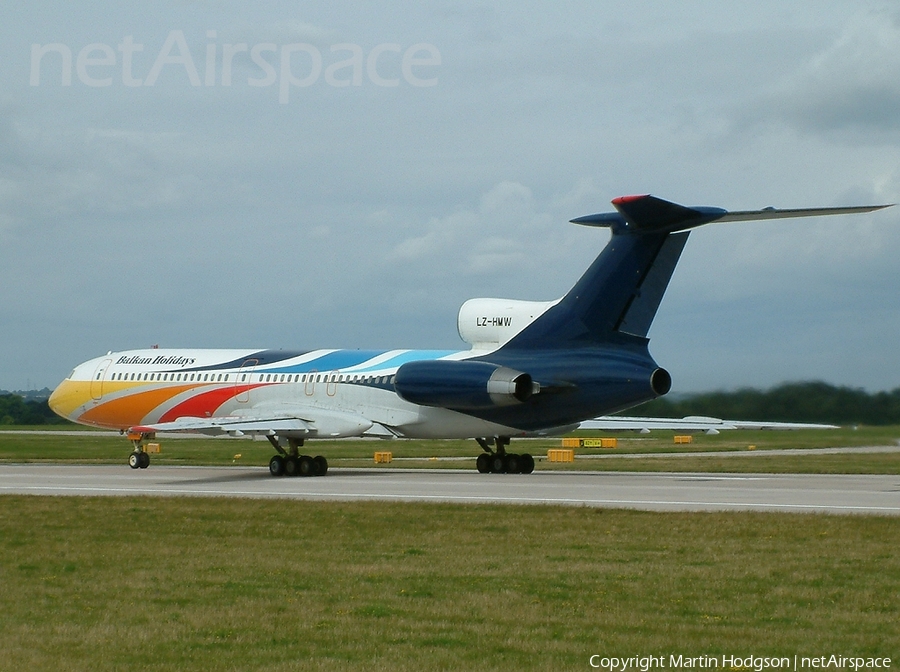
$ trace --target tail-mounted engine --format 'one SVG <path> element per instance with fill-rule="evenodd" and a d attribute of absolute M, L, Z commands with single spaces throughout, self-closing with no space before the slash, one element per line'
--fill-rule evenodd
<path fill-rule="evenodd" d="M 435 360 L 424 360 L 405 363 L 396 372 L 394 385 L 396 393 L 406 401 L 420 405 L 469 410 L 515 405 L 526 401 L 540 389 L 529 374 L 486 362 Z"/>
<path fill-rule="evenodd" d="M 476 349 L 494 349 L 506 343 L 523 330 L 550 308 L 559 302 L 559 300 L 543 302 L 488 298 L 479 298 L 466 301 L 461 307 L 458 314 L 458 331 L 462 339 Z"/>

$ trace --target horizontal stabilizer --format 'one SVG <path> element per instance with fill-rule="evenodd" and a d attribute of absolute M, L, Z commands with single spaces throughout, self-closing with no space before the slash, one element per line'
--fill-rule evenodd
<path fill-rule="evenodd" d="M 720 218 L 714 220 L 720 222 L 745 221 L 824 216 L 847 214 L 867 213 L 891 207 L 893 203 L 883 205 L 840 207 L 793 209 L 778 209 L 770 207 L 761 210 L 728 212 Z"/>
<path fill-rule="evenodd" d="M 713 222 L 747 221 L 863 213 L 879 210 L 892 205 L 789 209 L 766 208 L 759 210 L 736 211 L 730 212 L 721 208 L 705 206 L 684 206 L 649 195 L 619 197 L 612 202 L 618 212 L 602 213 L 572 219 L 572 223 L 601 227 L 610 227 L 614 233 L 650 233 L 683 231 Z"/>

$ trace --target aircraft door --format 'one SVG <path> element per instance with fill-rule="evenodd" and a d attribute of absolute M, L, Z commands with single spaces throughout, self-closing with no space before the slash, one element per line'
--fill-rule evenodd
<path fill-rule="evenodd" d="M 329 396 L 335 396 L 337 389 L 337 381 L 338 375 L 334 372 L 329 373 L 331 374 L 327 374 L 325 378 L 326 382 L 326 394 Z"/>
<path fill-rule="evenodd" d="M 319 375 L 317 370 L 313 369 L 307 375 L 306 384 L 305 382 L 304 391 L 306 396 L 313 396 L 315 392 L 315 379 L 317 375 Z"/>
<path fill-rule="evenodd" d="M 256 365 L 258 365 L 258 359 L 247 359 L 241 366 L 236 376 L 235 389 L 235 398 L 238 403 L 248 403 L 250 399 L 250 395 L 252 375 Z"/>
<path fill-rule="evenodd" d="M 106 359 L 99 363 L 92 377 L 90 387 L 91 396 L 93 400 L 100 400 L 103 395 L 104 386 L 109 368 L 112 362 L 112 359 Z"/>

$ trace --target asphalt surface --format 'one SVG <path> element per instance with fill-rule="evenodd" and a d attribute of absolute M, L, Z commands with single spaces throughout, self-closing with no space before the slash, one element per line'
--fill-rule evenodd
<path fill-rule="evenodd" d="M 272 478 L 266 468 L 226 467 L 177 467 L 152 465 L 148 470 L 132 470 L 123 465 L 92 465 L 0 464 L 0 494 L 19 494 L 72 496 L 208 496 L 317 500 L 434 502 L 567 505 L 677 511 L 727 511 L 746 510 L 900 515 L 900 475 L 867 475 L 631 473 L 537 471 L 530 475 L 494 475 L 454 469 L 426 470 L 332 468 L 326 477 L 298 478 Z"/>

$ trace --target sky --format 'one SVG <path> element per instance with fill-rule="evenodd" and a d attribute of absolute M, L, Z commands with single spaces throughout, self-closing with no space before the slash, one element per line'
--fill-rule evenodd
<path fill-rule="evenodd" d="M 694 0 L 430 2 L 270 2 L 259 5 L 222 0 L 136 3 L 35 1 L 0 8 L 0 383 L 0 389 L 53 388 L 76 364 L 109 351 L 148 347 L 281 348 L 465 348 L 455 329 L 458 307 L 469 297 L 555 300 L 570 288 L 608 240 L 608 232 L 567 223 L 574 217 L 611 210 L 611 198 L 647 192 L 678 203 L 738 209 L 855 205 L 900 202 L 900 12 L 895 3 L 857 0 L 734 3 Z M 900 388 L 900 211 L 899 207 L 868 215 L 712 225 L 693 232 L 650 332 L 652 354 L 672 375 L 676 394 L 814 379 L 873 391 Z"/>

